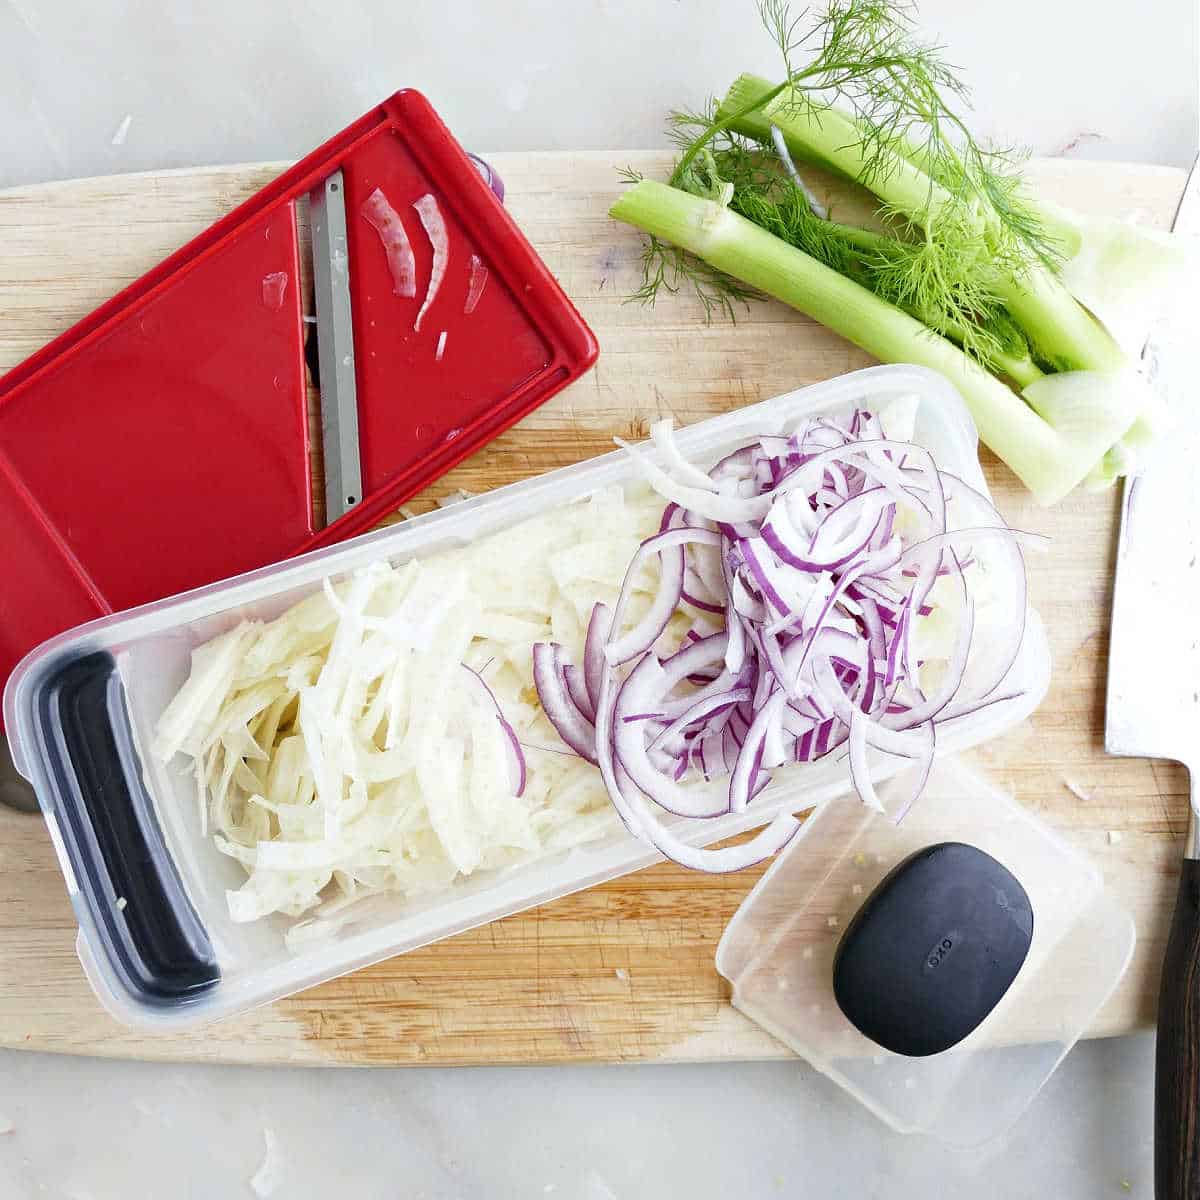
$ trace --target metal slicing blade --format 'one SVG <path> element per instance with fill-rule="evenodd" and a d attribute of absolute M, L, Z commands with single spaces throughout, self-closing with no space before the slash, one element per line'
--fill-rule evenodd
<path fill-rule="evenodd" d="M 327 526 L 361 502 L 363 494 L 360 451 L 354 339 L 350 287 L 350 276 L 343 174 L 339 168 L 310 193 L 313 263 Z"/>

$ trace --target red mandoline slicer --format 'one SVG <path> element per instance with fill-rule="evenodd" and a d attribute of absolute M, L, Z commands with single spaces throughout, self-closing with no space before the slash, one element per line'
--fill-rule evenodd
<path fill-rule="evenodd" d="M 597 357 L 596 340 L 477 168 L 421 94 L 402 90 L 343 131 L 0 380 L 0 686 L 23 654 L 46 638 L 91 618 L 182 591 L 360 533 L 584 372 Z M 361 210 L 377 188 L 400 219 L 415 259 L 415 296 L 398 295 L 383 238 Z M 434 243 L 413 203 L 430 193 L 445 224 L 447 250 L 444 277 L 417 331 L 413 328 L 434 271 Z M 319 379 L 326 493 L 314 499 L 311 477 L 306 347 Z M 297 205 L 308 199 L 313 237 L 312 295 L 302 281 Z"/>

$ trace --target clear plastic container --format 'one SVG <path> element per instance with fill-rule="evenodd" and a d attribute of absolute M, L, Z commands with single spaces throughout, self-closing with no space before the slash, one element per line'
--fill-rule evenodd
<path fill-rule="evenodd" d="M 1136 934 L 1132 918 L 1105 889 L 1100 869 L 981 774 L 953 760 L 940 759 L 924 791 L 901 822 L 866 808 L 853 796 L 836 799 L 813 814 L 738 909 L 717 947 L 716 969 L 732 983 L 734 1005 L 900 1132 L 927 1134 L 956 1147 L 978 1146 L 1005 1132 L 1026 1109 L 1115 988 L 1131 958 Z M 889 1052 L 859 1031 L 838 1007 L 833 988 L 834 957 L 844 930 L 884 877 L 918 850 L 943 842 L 966 842 L 1001 862 L 1025 889 L 1033 914 L 1033 937 L 1024 963 L 1000 1001 L 962 1042 L 926 1058 Z M 891 789 L 904 796 L 910 784 L 902 775 L 880 792 L 886 810 Z"/>
<path fill-rule="evenodd" d="M 395 563 L 470 542 L 606 487 L 631 483 L 638 477 L 626 454 L 618 452 L 489 493 L 337 546 L 87 625 L 44 644 L 19 666 L 5 691 L 4 712 L 16 766 L 37 791 L 80 925 L 78 953 L 94 990 L 113 1015 L 126 1024 L 150 1029 L 189 1027 L 246 1010 L 394 955 L 649 865 L 660 856 L 625 832 L 504 871 L 480 873 L 421 899 L 375 899 L 335 937 L 294 953 L 283 942 L 283 916 L 243 925 L 230 921 L 224 894 L 244 879 L 241 869 L 202 836 L 192 787 L 171 773 L 142 762 L 137 747 L 149 744 L 157 718 L 187 675 L 192 648 L 247 618 L 270 618 L 322 586 L 322 580 L 386 558 Z M 45 715 L 63 676 L 98 654 L 115 663 L 113 680 L 92 701 L 128 731 L 116 737 L 116 751 L 144 794 L 114 801 L 118 818 L 131 804 L 153 844 L 138 851 L 137 870 L 178 927 L 168 949 L 208 943 L 210 975 L 205 986 L 166 995 L 151 994 L 131 979 L 128 955 L 161 931 L 142 922 L 131 901 L 115 909 L 119 897 L 99 852 L 109 819 L 93 820 L 78 781 L 62 771 L 62 736 Z M 961 400 L 944 378 L 918 367 L 876 367 L 801 390 L 689 427 L 678 434 L 678 446 L 693 462 L 708 463 L 758 435 L 784 432 L 811 413 L 840 413 L 917 394 L 916 437 L 945 468 L 986 491 L 977 459 L 976 431 Z M 939 740 L 947 753 L 984 741 L 1023 719 L 1037 706 L 1048 684 L 1049 656 L 1042 625 L 1031 612 L 1021 653 L 1004 690 L 1019 694 L 960 721 Z M 780 772 L 747 812 L 705 822 L 688 836 L 712 842 L 764 823 L 779 810 L 842 796 L 849 788 L 846 764 L 833 757 Z M 895 772 L 899 763 L 880 761 L 879 777 Z"/>

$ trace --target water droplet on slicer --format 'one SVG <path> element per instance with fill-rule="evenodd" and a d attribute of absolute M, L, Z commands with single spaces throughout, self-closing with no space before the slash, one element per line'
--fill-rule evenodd
<path fill-rule="evenodd" d="M 290 276 L 285 272 L 272 272 L 263 277 L 261 283 L 261 296 L 263 305 L 272 311 L 281 311 Z"/>
<path fill-rule="evenodd" d="M 427 424 L 418 424 L 415 429 L 415 434 L 418 439 L 425 439 L 431 436 L 432 432 L 432 427 Z"/>

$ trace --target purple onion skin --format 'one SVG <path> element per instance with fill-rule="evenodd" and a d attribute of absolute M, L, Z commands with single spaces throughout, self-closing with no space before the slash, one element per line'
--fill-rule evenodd
<path fill-rule="evenodd" d="M 503 180 L 490 164 L 478 156 L 472 153 L 467 153 L 470 159 L 499 202 L 503 203 L 505 198 L 505 186 Z"/>

